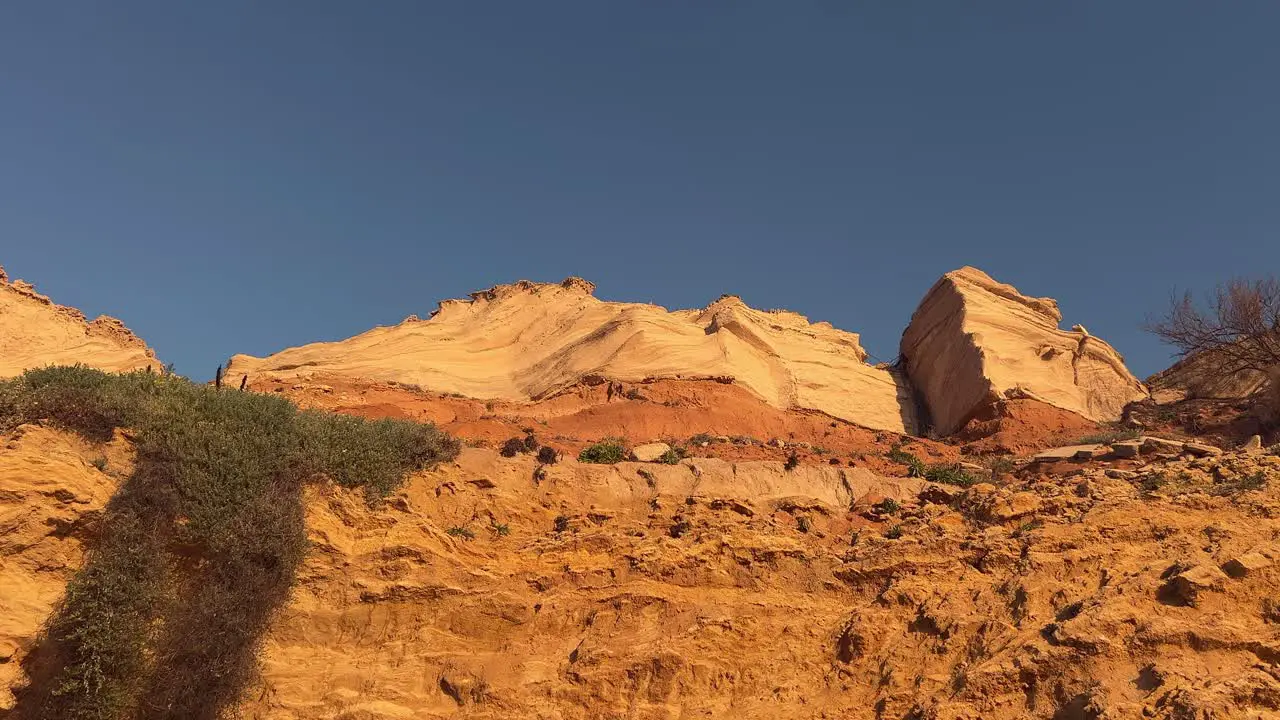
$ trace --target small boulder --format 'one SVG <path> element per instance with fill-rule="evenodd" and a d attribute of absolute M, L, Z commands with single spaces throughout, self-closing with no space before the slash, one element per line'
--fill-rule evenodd
<path fill-rule="evenodd" d="M 1217 456 L 1222 454 L 1223 450 L 1215 446 L 1202 443 L 1190 442 L 1185 442 L 1184 447 L 1185 451 L 1198 457 Z"/>
<path fill-rule="evenodd" d="M 1179 573 L 1170 580 L 1168 586 L 1174 596 L 1189 605 L 1194 604 L 1199 594 L 1209 591 L 1219 590 L 1227 578 L 1226 574 L 1215 565 L 1201 564 L 1192 567 Z"/>
<path fill-rule="evenodd" d="M 1126 480 L 1131 479 L 1137 476 L 1137 472 L 1114 468 L 1110 468 L 1105 471 L 1105 475 L 1110 478 L 1115 479 Z"/>
<path fill-rule="evenodd" d="M 1141 444 L 1141 449 L 1143 453 L 1167 453 L 1180 454 L 1184 449 L 1184 442 L 1149 436 L 1142 438 Z"/>
<path fill-rule="evenodd" d="M 1261 438 L 1259 435 L 1253 435 L 1245 443 L 1242 448 L 1244 452 L 1251 453 L 1261 453 L 1263 448 Z"/>
<path fill-rule="evenodd" d="M 1249 552 L 1233 558 L 1223 565 L 1222 569 L 1230 576 L 1236 578 L 1243 578 L 1258 570 L 1269 567 L 1273 564 L 1272 560 L 1259 552 Z"/>
<path fill-rule="evenodd" d="M 1142 445 L 1140 441 L 1132 440 L 1113 443 L 1111 447 L 1114 455 L 1119 458 L 1135 458 L 1139 456 Z"/>
<path fill-rule="evenodd" d="M 668 444 L 661 442 L 654 442 L 635 446 L 631 451 L 632 456 L 636 461 L 643 462 L 654 462 L 672 449 Z"/>
<path fill-rule="evenodd" d="M 1060 447 L 1049 449 L 1038 453 L 1033 459 L 1038 462 L 1050 462 L 1066 460 L 1088 460 L 1102 453 L 1106 446 L 1099 444 L 1086 444 Z"/>

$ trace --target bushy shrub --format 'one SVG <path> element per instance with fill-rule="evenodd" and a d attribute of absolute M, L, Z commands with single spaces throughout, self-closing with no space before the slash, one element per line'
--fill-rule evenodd
<path fill-rule="evenodd" d="M 538 463 L 547 464 L 555 464 L 558 459 L 558 453 L 553 447 L 543 445 L 538 451 L 537 457 Z"/>
<path fill-rule="evenodd" d="M 670 448 L 657 458 L 657 462 L 662 464 L 675 465 L 679 463 L 684 458 L 684 452 L 678 448 Z"/>
<path fill-rule="evenodd" d="M 923 472 L 923 477 L 932 482 L 963 487 L 969 487 L 982 481 L 975 477 L 958 464 L 928 466 Z"/>
<path fill-rule="evenodd" d="M 510 458 L 515 457 L 525 451 L 524 443 L 522 439 L 517 437 L 513 437 L 504 441 L 499 450 L 501 456 Z"/>
<path fill-rule="evenodd" d="M 107 440 L 118 427 L 134 431 L 137 454 L 134 472 L 108 504 L 99 541 L 84 568 L 69 582 L 61 607 L 47 623 L 42 643 L 29 655 L 31 684 L 19 693 L 17 716 L 110 720 L 127 717 L 216 719 L 230 707 L 256 672 L 256 649 L 272 612 L 286 599 L 306 547 L 301 490 L 305 483 L 324 476 L 346 487 L 364 487 L 372 502 L 395 488 L 407 473 L 456 456 L 459 443 L 428 425 L 399 421 L 372 421 L 315 412 L 300 413 L 289 401 L 274 395 L 218 391 L 166 373 L 109 374 L 77 366 L 39 369 L 0 384 L 0 429 L 45 420 L 95 440 Z"/>
<path fill-rule="evenodd" d="M 800 463 L 798 454 L 793 451 L 788 456 L 784 464 L 784 470 L 789 472 L 798 467 Z"/>
<path fill-rule="evenodd" d="M 615 464 L 624 460 L 627 455 L 627 450 L 620 441 L 606 440 L 586 447 L 580 452 L 578 460 L 585 463 L 604 464 Z"/>

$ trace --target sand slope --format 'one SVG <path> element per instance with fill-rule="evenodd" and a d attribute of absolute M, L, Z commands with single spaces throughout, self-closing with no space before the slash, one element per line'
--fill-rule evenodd
<path fill-rule="evenodd" d="M 889 370 L 868 365 L 857 335 L 790 312 L 753 310 L 736 297 L 724 296 L 704 309 L 670 312 L 656 305 L 602 301 L 592 296 L 593 284 L 572 277 L 559 284 L 520 282 L 473 294 L 468 300 L 446 300 L 427 321 L 412 317 L 393 327 L 380 327 L 340 342 L 309 344 L 262 358 L 236 354 L 227 367 L 232 380 L 246 374 L 255 380 L 297 378 L 323 374 L 416 384 L 432 390 L 482 399 L 521 401 L 544 399 L 577 384 L 602 379 L 636 382 L 651 378 L 725 378 L 746 387 L 774 407 L 812 409 L 875 429 L 911 433 L 915 423 L 905 382 Z"/>

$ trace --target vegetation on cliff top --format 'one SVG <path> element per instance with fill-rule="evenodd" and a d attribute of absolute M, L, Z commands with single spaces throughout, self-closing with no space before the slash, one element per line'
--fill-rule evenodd
<path fill-rule="evenodd" d="M 326 478 L 346 487 L 363 487 L 372 503 L 396 488 L 410 472 L 456 457 L 460 444 L 430 425 L 390 420 L 372 420 L 300 410 L 282 397 L 213 389 L 178 377 L 141 372 L 111 374 L 80 367 L 57 367 L 31 371 L 0 384 L 0 433 L 24 423 L 48 421 L 94 441 L 109 440 L 118 428 L 132 432 L 137 450 L 135 470 L 109 502 L 96 546 L 43 632 L 42 643 L 25 659 L 31 684 L 19 694 L 17 717 L 113 720 L 127 717 L 215 719 L 234 703 L 256 672 L 256 652 L 272 611 L 285 601 L 306 548 L 301 490 L 306 483 Z"/>

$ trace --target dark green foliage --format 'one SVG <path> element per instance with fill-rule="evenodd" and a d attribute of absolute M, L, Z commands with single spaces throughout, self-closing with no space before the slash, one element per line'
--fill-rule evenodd
<path fill-rule="evenodd" d="M 901 445 L 899 444 L 893 446 L 887 454 L 888 459 L 908 467 L 908 475 L 911 477 L 924 477 L 927 469 L 925 463 L 917 456 L 903 449 Z"/>
<path fill-rule="evenodd" d="M 502 523 L 492 522 L 491 529 L 495 534 L 501 537 L 509 536 L 510 532 L 510 528 L 508 524 Z"/>
<path fill-rule="evenodd" d="M 685 457 L 685 453 L 682 448 L 676 448 L 674 447 L 664 452 L 657 460 L 658 463 L 673 465 L 677 464 Z"/>
<path fill-rule="evenodd" d="M 93 466 L 100 471 L 105 471 L 108 465 L 108 461 L 106 457 L 96 457 L 92 462 Z"/>
<path fill-rule="evenodd" d="M 963 487 L 969 487 L 982 481 L 975 477 L 958 464 L 948 464 L 930 466 L 924 469 L 922 476 L 932 482 Z"/>
<path fill-rule="evenodd" d="M 524 441 L 520 438 L 514 437 L 506 440 L 501 446 L 499 451 L 501 456 L 510 458 L 522 453 L 525 451 Z"/>
<path fill-rule="evenodd" d="M 709 434 L 704 432 L 696 434 L 688 439 L 690 444 L 699 446 L 713 442 L 713 437 Z"/>
<path fill-rule="evenodd" d="M 901 507 L 900 503 L 894 499 L 890 498 L 886 498 L 875 504 L 873 508 L 876 513 L 883 515 L 893 515 L 900 511 Z"/>
<path fill-rule="evenodd" d="M 246 375 L 242 375 L 242 379 L 239 386 L 239 391 L 246 391 L 247 381 L 248 378 L 246 373 Z"/>
<path fill-rule="evenodd" d="M 793 450 L 789 455 L 784 464 L 784 471 L 793 471 L 799 464 L 799 457 Z"/>
<path fill-rule="evenodd" d="M 888 539 L 895 540 L 901 538 L 903 534 L 903 530 L 901 525 L 894 525 L 885 532 L 884 537 Z"/>
<path fill-rule="evenodd" d="M 539 448 L 540 444 L 533 432 L 528 431 L 526 437 L 522 440 L 523 447 L 523 451 L 529 453 L 536 452 Z"/>
<path fill-rule="evenodd" d="M 553 447 L 543 445 L 538 451 L 537 457 L 538 463 L 547 464 L 555 464 L 558 459 L 558 453 Z"/>
<path fill-rule="evenodd" d="M 222 386 L 223 376 L 224 371 L 222 365 L 219 365 L 216 370 L 215 379 L 215 390 L 221 390 Z"/>
<path fill-rule="evenodd" d="M 392 491 L 408 472 L 457 456 L 458 443 L 429 426 L 397 421 L 371 422 L 344 416 L 300 412 L 280 396 L 219 392 L 172 375 L 143 372 L 115 375 L 79 367 L 35 370 L 0 384 L 0 431 L 25 422 L 49 421 L 94 440 L 106 440 L 118 427 L 132 430 L 136 439 L 136 469 L 107 506 L 101 537 L 83 569 L 73 578 L 37 649 L 25 661 L 32 683 L 19 694 L 16 717 L 109 720 L 133 717 L 214 720 L 235 702 L 255 672 L 258 643 L 274 610 L 285 600 L 306 548 L 301 489 L 310 480 L 325 476 L 347 487 L 364 486 L 372 500 Z"/>
<path fill-rule="evenodd" d="M 585 463 L 606 464 L 613 464 L 623 461 L 627 454 L 626 448 L 619 442 L 615 440 L 606 440 L 587 447 L 580 452 L 578 460 Z"/>
<path fill-rule="evenodd" d="M 448 535 L 462 538 L 467 540 L 471 540 L 475 538 L 475 532 L 464 526 L 452 526 L 446 531 Z"/>

